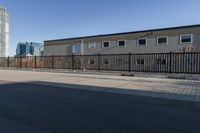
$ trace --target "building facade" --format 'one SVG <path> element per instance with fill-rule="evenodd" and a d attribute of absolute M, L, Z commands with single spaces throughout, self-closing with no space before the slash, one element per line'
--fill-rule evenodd
<path fill-rule="evenodd" d="M 25 42 L 19 42 L 17 46 L 16 53 L 17 56 L 24 55 L 25 55 L 29 54 L 29 50 L 30 52 L 29 47 L 29 43 Z"/>
<path fill-rule="evenodd" d="M 16 56 L 39 56 L 43 55 L 43 51 L 44 51 L 43 45 L 42 43 L 28 42 L 21 42 L 19 43 L 18 43 L 16 51 Z"/>
<path fill-rule="evenodd" d="M 34 56 L 42 56 L 43 54 L 44 49 L 44 45 L 42 43 L 38 43 L 30 42 L 29 46 L 30 48 L 30 54 Z"/>
<path fill-rule="evenodd" d="M 56 40 L 50 40 L 44 42 L 44 55 L 70 55 L 74 54 L 81 55 L 104 54 L 111 54 L 144 53 L 167 53 L 171 51 L 174 52 L 184 52 L 199 51 L 200 43 L 200 25 L 191 25 L 189 26 L 185 26 L 169 28 L 148 30 L 123 33 L 112 34 L 92 36 L 72 38 Z"/>
<path fill-rule="evenodd" d="M 0 8 L 0 57 L 4 57 L 8 55 L 8 51 L 9 39 L 9 21 L 8 17 L 9 17 L 8 13 L 5 8 L 1 7 Z"/>

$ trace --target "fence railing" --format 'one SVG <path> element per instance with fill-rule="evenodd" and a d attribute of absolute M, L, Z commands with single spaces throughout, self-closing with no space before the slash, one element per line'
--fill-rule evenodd
<path fill-rule="evenodd" d="M 101 54 L 95 55 L 75 55 L 57 56 L 51 55 L 53 56 L 42 56 L 20 57 L 0 57 L 0 67 L 26 68 L 33 68 L 37 69 L 38 68 L 61 69 L 65 69 L 96 70 L 120 71 L 139 72 L 148 72 L 171 73 L 183 73 L 200 74 L 200 52 L 182 53 L 175 53 L 169 52 L 171 53 L 157 53 L 135 54 L 130 53 L 128 54 L 115 54 L 99 55 Z"/>

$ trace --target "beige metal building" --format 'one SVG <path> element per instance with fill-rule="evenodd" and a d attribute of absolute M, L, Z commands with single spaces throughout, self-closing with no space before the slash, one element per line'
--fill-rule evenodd
<path fill-rule="evenodd" d="M 51 55 L 70 55 L 74 54 L 81 55 L 104 54 L 111 54 L 144 53 L 167 53 L 171 51 L 174 52 L 181 52 L 200 51 L 199 46 L 200 48 L 200 25 L 192 25 L 188 26 L 174 27 L 170 28 L 156 29 L 140 31 L 121 33 L 102 35 L 91 36 L 72 38 L 53 40 L 44 41 L 44 55 L 48 56 Z"/>

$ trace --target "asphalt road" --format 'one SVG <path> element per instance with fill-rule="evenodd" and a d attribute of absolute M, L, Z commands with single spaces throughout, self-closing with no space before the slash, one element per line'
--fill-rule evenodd
<path fill-rule="evenodd" d="M 122 95 L 107 93 L 63 88 L 32 84 L 33 83 L 8 83 L 0 80 L 0 133 L 199 133 L 200 129 L 200 103 L 195 103 L 152 98 L 137 96 Z"/>

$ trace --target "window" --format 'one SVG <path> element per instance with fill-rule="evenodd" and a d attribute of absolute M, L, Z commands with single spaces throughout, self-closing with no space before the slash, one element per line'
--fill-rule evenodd
<path fill-rule="evenodd" d="M 109 64 L 109 60 L 107 59 L 103 59 L 102 62 L 103 65 L 108 65 Z"/>
<path fill-rule="evenodd" d="M 110 47 L 110 42 L 102 42 L 102 48 L 105 48 Z"/>
<path fill-rule="evenodd" d="M 81 44 L 74 44 L 72 47 L 72 52 L 75 53 L 80 53 L 81 51 Z"/>
<path fill-rule="evenodd" d="M 121 40 L 117 42 L 117 46 L 119 47 L 123 47 L 126 46 L 126 41 L 125 40 Z"/>
<path fill-rule="evenodd" d="M 180 43 L 192 43 L 193 39 L 193 35 L 192 34 L 189 34 L 185 35 L 181 35 L 180 38 Z"/>
<path fill-rule="evenodd" d="M 157 42 L 158 46 L 160 44 L 167 44 L 168 42 L 168 38 L 166 37 L 159 37 L 157 38 Z"/>
<path fill-rule="evenodd" d="M 89 49 L 93 49 L 96 48 L 96 43 L 92 42 L 90 42 L 89 44 L 88 42 L 88 47 Z"/>
<path fill-rule="evenodd" d="M 138 45 L 146 45 L 147 43 L 147 39 L 145 38 L 141 38 L 143 39 L 138 39 Z"/>
<path fill-rule="evenodd" d="M 116 59 L 116 65 L 119 66 L 123 66 L 128 64 L 128 60 L 127 60 L 123 58 L 118 58 L 120 59 Z"/>
<path fill-rule="evenodd" d="M 156 62 L 157 65 L 166 65 L 166 59 L 157 59 Z"/>
<path fill-rule="evenodd" d="M 137 64 L 140 65 L 144 65 L 144 59 L 137 59 Z"/>
<path fill-rule="evenodd" d="M 90 59 L 89 62 L 89 64 L 93 65 L 94 63 L 95 65 L 95 60 L 94 59 Z"/>

